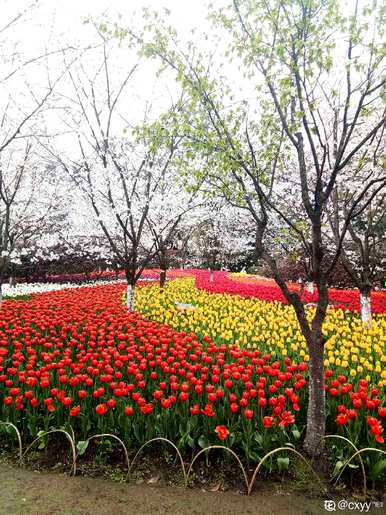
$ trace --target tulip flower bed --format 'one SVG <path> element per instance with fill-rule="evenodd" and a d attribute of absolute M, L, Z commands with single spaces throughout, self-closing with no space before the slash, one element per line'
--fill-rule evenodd
<path fill-rule="evenodd" d="M 192 331 L 200 337 L 209 336 L 219 344 L 234 345 L 267 353 L 279 362 L 289 357 L 292 363 L 308 363 L 307 345 L 301 333 L 292 307 L 279 302 L 269 302 L 227 294 L 215 294 L 195 288 L 192 278 L 170 282 L 162 294 L 156 284 L 139 291 L 136 306 L 146 318 L 167 324 L 177 330 Z M 386 315 L 375 315 L 371 328 L 364 327 L 357 315 L 338 309 L 330 309 L 325 322 L 326 347 L 326 358 L 327 428 L 329 433 L 347 437 L 359 447 L 379 445 L 384 449 L 384 441 L 382 421 L 386 418 L 386 398 L 385 394 L 386 378 Z M 182 313 L 175 306 L 175 301 L 192 304 L 196 308 Z M 300 408 L 305 411 L 304 397 L 300 397 Z"/>
<path fill-rule="evenodd" d="M 214 272 L 214 283 L 210 282 L 208 271 L 198 271 L 196 270 L 192 272 L 196 278 L 196 286 L 207 291 L 215 293 L 225 293 L 238 295 L 244 297 L 251 297 L 272 302 L 287 303 L 280 289 L 274 281 L 263 278 L 259 280 L 252 276 L 238 274 L 238 276 L 224 272 Z M 329 302 L 332 307 L 354 312 L 360 312 L 360 305 L 359 290 L 353 290 L 339 289 L 329 288 Z M 380 314 L 386 314 L 386 290 L 372 292 L 371 297 L 372 309 L 373 313 Z M 317 292 L 311 293 L 305 290 L 303 290 L 302 299 L 306 303 L 315 303 L 317 300 Z M 297 284 L 289 284 L 290 289 L 297 290 L 301 287 Z"/>
<path fill-rule="evenodd" d="M 117 279 L 119 278 L 125 280 L 125 275 L 124 271 L 116 272 L 112 270 L 105 271 L 97 271 L 86 274 L 85 273 L 71 274 L 64 274 L 48 275 L 47 278 L 48 282 L 53 283 L 84 283 L 87 281 L 108 280 Z M 195 270 L 185 270 L 173 269 L 168 271 L 168 276 L 171 278 L 182 277 L 200 272 Z M 141 279 L 158 280 L 160 271 L 159 269 L 145 269 L 141 275 Z"/>
<path fill-rule="evenodd" d="M 215 294 L 195 288 L 193 279 L 181 279 L 169 283 L 161 295 L 158 286 L 153 285 L 139 291 L 137 298 L 137 308 L 146 318 L 167 324 L 177 330 L 191 331 L 200 336 L 209 335 L 213 340 L 270 353 L 280 360 L 287 356 L 296 361 L 301 360 L 308 361 L 307 346 L 305 340 L 300 331 L 294 311 L 290 306 L 277 302 L 269 302 L 227 294 Z M 337 375 L 346 375 L 353 380 L 362 378 L 381 388 L 386 387 L 386 315 L 375 315 L 371 328 L 366 328 L 361 322 L 359 316 L 339 309 L 329 309 L 325 324 L 325 333 L 327 340 L 325 347 L 325 367 L 332 367 Z M 174 302 L 193 304 L 196 309 L 181 314 Z M 313 308 L 309 308 L 310 314 Z"/>
<path fill-rule="evenodd" d="M 110 284 L 33 294 L 28 301 L 5 301 L 0 309 L 0 420 L 14 423 L 22 432 L 24 438 L 31 439 L 43 430 L 71 425 L 78 441 L 96 433 L 109 433 L 120 437 L 132 448 L 137 448 L 146 441 L 157 436 L 171 439 L 182 452 L 221 442 L 255 463 L 267 452 L 284 444 L 298 445 L 305 429 L 307 389 L 307 352 L 291 309 L 288 305 L 225 294 L 214 294 L 194 287 L 193 279 L 180 279 L 168 283 L 162 293 L 156 284 L 138 288 L 136 302 L 140 313 L 127 313 L 122 302 L 123 284 Z M 358 447 L 384 447 L 382 422 L 385 417 L 385 364 L 386 318 L 379 314 L 370 330 L 362 328 L 357 316 L 333 309 L 328 315 L 326 330 L 330 336 L 326 349 L 326 367 L 329 432 L 349 436 Z M 192 303 L 197 309 L 183 313 L 174 306 L 176 302 Z M 283 460 L 276 463 L 283 468 Z"/>
<path fill-rule="evenodd" d="M 300 438 L 298 427 L 304 426 L 304 413 L 299 412 L 306 393 L 306 362 L 293 363 L 289 357 L 280 362 L 271 355 L 257 350 L 241 350 L 233 346 L 217 345 L 208 336 L 200 340 L 192 333 L 174 331 L 170 327 L 146 320 L 136 313 L 127 314 L 120 302 L 121 285 L 107 285 L 33 295 L 30 301 L 4 302 L 1 310 L 0 333 L 0 418 L 16 424 L 25 435 L 36 436 L 39 430 L 70 424 L 82 439 L 94 432 L 112 432 L 138 445 L 155 436 L 164 436 L 176 442 L 181 449 L 227 439 L 229 444 L 242 449 L 250 459 L 258 460 L 260 451 Z"/>

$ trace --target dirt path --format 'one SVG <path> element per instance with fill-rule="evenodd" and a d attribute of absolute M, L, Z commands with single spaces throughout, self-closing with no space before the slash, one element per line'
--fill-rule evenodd
<path fill-rule="evenodd" d="M 79 477 L 75 478 L 52 472 L 41 472 L 0 464 L 0 515 L 132 515 L 250 515 L 325 515 L 329 512 L 324 509 L 324 500 L 280 491 L 280 484 L 261 486 L 262 490 L 249 497 L 230 492 L 211 492 L 173 487 L 149 485 L 132 485 L 101 479 Z M 379 504 L 360 511 L 357 507 L 347 510 L 335 508 L 336 513 L 368 513 L 372 515 L 386 515 L 386 507 Z"/>
<path fill-rule="evenodd" d="M 207 492 L 196 490 L 148 485 L 131 485 L 104 480 L 80 477 L 72 478 L 61 474 L 36 472 L 7 465 L 0 465 L 0 514 L 15 515 L 49 515 L 53 514 L 84 515 L 118 515 L 122 514 L 149 515 L 167 514 L 192 515 L 200 514 L 211 515 L 242 515 L 246 514 L 261 515 L 313 515 L 326 514 L 323 508 L 323 500 L 305 498 L 300 496 L 266 492 L 248 497 L 228 492 Z"/>

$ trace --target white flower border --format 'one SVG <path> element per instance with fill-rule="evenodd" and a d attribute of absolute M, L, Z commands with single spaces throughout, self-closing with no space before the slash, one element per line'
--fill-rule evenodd
<path fill-rule="evenodd" d="M 72 283 L 24 283 L 11 286 L 7 283 L 2 285 L 2 291 L 3 297 L 13 297 L 35 293 L 41 293 L 66 289 L 72 289 L 86 287 L 92 287 L 109 284 L 120 283 L 125 283 L 125 280 L 119 279 L 121 280 L 99 281 L 92 281 L 94 282 L 76 284 Z"/>
<path fill-rule="evenodd" d="M 69 283 L 26 283 L 16 284 L 15 286 L 11 286 L 7 283 L 2 285 L 2 293 L 3 297 L 13 297 L 35 293 L 41 293 L 66 289 L 70 289 L 88 287 L 93 287 L 102 285 L 122 283 L 122 284 L 126 283 L 126 279 L 119 279 L 117 280 L 100 280 L 76 284 L 68 282 Z M 155 282 L 159 279 L 149 278 L 140 278 L 138 282 Z"/>

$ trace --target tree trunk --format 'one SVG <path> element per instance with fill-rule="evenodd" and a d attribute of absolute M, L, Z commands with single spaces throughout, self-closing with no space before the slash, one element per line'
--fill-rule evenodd
<path fill-rule="evenodd" d="M 313 334 L 308 344 L 310 358 L 309 369 L 309 392 L 306 435 L 304 443 L 304 448 L 309 455 L 315 457 L 321 456 L 324 450 L 323 441 L 325 434 L 325 417 L 324 362 L 324 347 L 322 337 L 318 337 Z"/>
<path fill-rule="evenodd" d="M 7 258 L 2 255 L 2 253 L 0 253 L 0 304 L 2 303 L 3 297 L 2 287 L 6 272 L 7 272 L 8 264 Z"/>
<path fill-rule="evenodd" d="M 166 269 L 161 269 L 160 272 L 159 280 L 160 284 L 160 289 L 163 290 L 166 280 Z"/>
<path fill-rule="evenodd" d="M 371 298 L 370 293 L 367 289 L 366 291 L 361 291 L 360 294 L 361 317 L 363 323 L 369 325 L 371 325 L 372 314 L 371 309 Z"/>
<path fill-rule="evenodd" d="M 135 309 L 135 286 L 130 284 L 128 284 L 127 289 L 127 307 L 128 311 L 134 311 Z"/>
<path fill-rule="evenodd" d="M 15 287 L 16 285 L 16 280 L 14 276 L 12 276 L 14 275 L 10 276 L 9 283 L 10 287 Z"/>

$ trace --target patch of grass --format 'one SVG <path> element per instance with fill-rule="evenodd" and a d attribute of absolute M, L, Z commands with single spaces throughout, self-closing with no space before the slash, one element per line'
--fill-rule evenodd
<path fill-rule="evenodd" d="M 121 483 L 123 483 L 126 481 L 127 473 L 121 469 L 117 468 L 115 468 L 111 470 L 112 471 L 108 474 L 108 478 L 113 481 Z"/>
<path fill-rule="evenodd" d="M 11 296 L 5 295 L 3 296 L 3 300 L 15 300 L 13 301 L 22 300 L 30 300 L 31 296 L 32 295 L 26 294 L 19 294 L 21 295 Z"/>
<path fill-rule="evenodd" d="M 288 478 L 291 482 L 291 485 L 294 492 L 307 492 L 311 496 L 317 497 L 320 493 L 320 484 L 311 480 L 310 479 L 310 468 L 300 459 L 294 457 Z M 325 485 L 326 489 L 328 486 L 326 483 Z"/>

